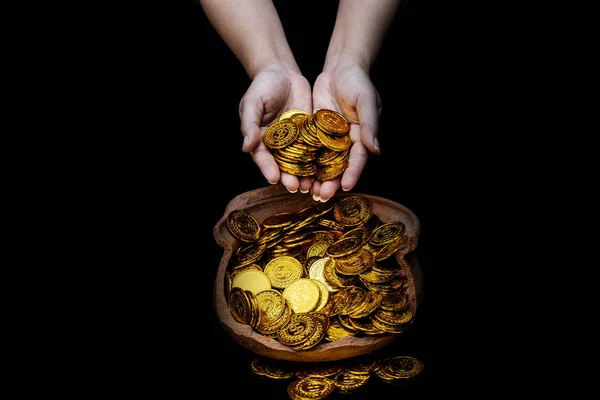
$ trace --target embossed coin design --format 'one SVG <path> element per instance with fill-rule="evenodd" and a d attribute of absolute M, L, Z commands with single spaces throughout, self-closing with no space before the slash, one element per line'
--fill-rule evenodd
<path fill-rule="evenodd" d="M 264 133 L 263 140 L 267 147 L 273 149 L 283 148 L 295 141 L 299 131 L 295 123 L 286 119 L 282 121 L 278 121 L 269 126 Z"/>
<path fill-rule="evenodd" d="M 232 235 L 243 242 L 252 242 L 258 239 L 260 232 L 260 225 L 253 215 L 244 210 L 233 210 L 228 214 L 227 221 L 227 225 Z"/>

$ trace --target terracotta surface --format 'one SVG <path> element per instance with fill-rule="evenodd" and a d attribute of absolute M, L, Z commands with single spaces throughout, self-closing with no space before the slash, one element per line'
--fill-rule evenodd
<path fill-rule="evenodd" d="M 225 296 L 225 274 L 229 260 L 236 245 L 236 241 L 227 228 L 227 216 L 232 210 L 243 209 L 250 213 L 261 223 L 267 217 L 279 212 L 291 211 L 296 212 L 315 203 L 309 194 L 296 193 L 291 194 L 281 185 L 274 185 L 243 193 L 232 199 L 226 207 L 224 214 L 214 227 L 213 232 L 216 242 L 223 247 L 224 252 L 217 271 L 214 288 L 214 308 L 222 327 L 234 340 L 245 348 L 259 355 L 281 360 L 315 362 L 345 359 L 375 351 L 397 340 L 403 333 L 364 337 L 355 337 L 351 336 L 332 342 L 325 341 L 308 350 L 295 351 L 272 338 L 268 338 L 253 330 L 250 326 L 239 323 L 231 316 Z M 377 215 L 383 223 L 391 221 L 402 221 L 406 227 L 406 233 L 409 237 L 409 245 L 404 252 L 396 252 L 396 258 L 406 274 L 409 283 L 408 291 L 413 319 L 418 318 L 417 310 L 423 289 L 422 273 L 414 251 L 417 246 L 420 229 L 420 222 L 414 213 L 401 204 L 382 198 L 366 194 L 347 192 L 338 192 L 336 198 L 354 195 L 362 196 L 370 202 L 371 212 Z"/>

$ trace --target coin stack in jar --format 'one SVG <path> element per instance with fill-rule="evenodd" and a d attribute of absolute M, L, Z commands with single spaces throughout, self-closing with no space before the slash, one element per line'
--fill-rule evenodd
<path fill-rule="evenodd" d="M 409 284 L 404 257 L 416 245 L 407 234 L 405 225 L 400 221 L 382 222 L 376 214 L 372 213 L 369 201 L 362 196 L 351 195 L 338 198 L 334 197 L 327 203 L 316 203 L 296 212 L 277 212 L 260 223 L 250 212 L 240 209 L 231 211 L 226 218 L 229 230 L 239 243 L 232 255 L 225 276 L 225 291 L 230 312 L 236 321 L 250 326 L 258 333 L 273 338 L 295 350 L 308 350 L 325 340 L 331 342 L 350 335 L 361 336 L 403 332 L 411 325 L 415 308 L 408 291 Z M 399 250 L 403 257 L 393 257 Z"/>
<path fill-rule="evenodd" d="M 330 180 L 342 174 L 348 166 L 351 143 L 350 134 L 350 122 L 341 114 L 333 110 L 321 109 L 311 115 L 301 110 L 289 110 L 283 113 L 278 120 L 267 128 L 263 136 L 263 142 L 271 151 L 281 170 L 297 176 L 310 176 L 320 181 Z"/>

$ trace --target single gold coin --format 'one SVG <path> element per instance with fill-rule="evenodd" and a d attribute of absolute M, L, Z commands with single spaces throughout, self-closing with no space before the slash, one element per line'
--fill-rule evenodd
<path fill-rule="evenodd" d="M 343 275 L 357 275 L 363 273 L 371 267 L 375 261 L 375 257 L 371 251 L 362 248 L 348 256 L 337 258 L 335 266 L 336 272 Z"/>
<path fill-rule="evenodd" d="M 243 242 L 252 242 L 258 239 L 260 235 L 260 226 L 255 217 L 245 210 L 240 209 L 238 210 L 234 210 L 229 213 L 227 217 L 227 225 L 232 235 Z"/>
<path fill-rule="evenodd" d="M 289 145 L 295 141 L 298 135 L 299 131 L 296 123 L 286 119 L 282 121 L 278 121 L 269 126 L 266 130 L 263 136 L 263 141 L 266 146 L 271 149 L 277 149 L 285 147 Z"/>
<path fill-rule="evenodd" d="M 321 292 L 318 285 L 311 279 L 305 278 L 299 278 L 287 286 L 283 291 L 283 296 L 295 313 L 306 313 L 315 310 L 320 301 L 320 294 Z"/>
<path fill-rule="evenodd" d="M 261 324 L 264 326 L 272 323 L 283 315 L 286 306 L 285 299 L 282 294 L 282 293 L 274 289 L 267 289 L 257 293 L 255 296 L 257 301 L 259 310 L 261 313 Z"/>
<path fill-rule="evenodd" d="M 334 218 L 340 223 L 346 226 L 357 226 L 367 221 L 371 217 L 370 204 L 366 199 L 360 196 L 354 195 L 343 198 L 339 201 L 334 208 Z"/>
<path fill-rule="evenodd" d="M 253 317 L 253 307 L 251 302 L 249 298 L 244 289 L 239 287 L 235 287 L 230 290 L 228 297 L 228 306 L 231 314 L 236 321 L 243 324 L 247 325 L 251 325 Z"/>
<path fill-rule="evenodd" d="M 317 132 L 317 136 L 323 145 L 329 149 L 340 152 L 347 150 L 351 147 L 352 143 L 351 139 L 349 135 L 337 136 L 329 135 L 320 130 Z"/>
<path fill-rule="evenodd" d="M 270 280 L 272 287 L 279 289 L 284 289 L 303 275 L 303 264 L 297 259 L 295 257 L 282 255 L 274 258 L 267 263 L 264 268 L 264 272 Z"/>
<path fill-rule="evenodd" d="M 283 344 L 289 346 L 297 346 L 304 342 L 314 333 L 317 328 L 315 319 L 307 313 L 296 313 L 291 315 L 288 323 L 277 332 L 277 340 Z"/>
<path fill-rule="evenodd" d="M 363 386 L 368 382 L 370 378 L 370 374 L 360 374 L 354 373 L 346 370 L 339 373 L 332 378 L 338 390 L 345 392 L 353 391 Z"/>
<path fill-rule="evenodd" d="M 311 312 L 307 313 L 313 318 L 316 328 L 312 335 L 299 345 L 291 347 L 296 351 L 307 350 L 312 348 L 321 342 L 325 335 L 330 323 L 328 316 L 322 313 L 318 312 Z"/>
<path fill-rule="evenodd" d="M 359 332 L 355 329 L 350 330 L 341 325 L 337 319 L 332 320 L 328 329 L 325 336 L 325 340 L 332 342 L 343 338 L 349 336 L 353 336 Z"/>
<path fill-rule="evenodd" d="M 239 273 L 234 277 L 232 283 L 232 287 L 239 287 L 243 289 L 251 291 L 255 295 L 262 291 L 266 290 L 271 289 L 271 283 L 269 277 L 262 271 L 256 269 L 250 268 Z"/>
<path fill-rule="evenodd" d="M 290 118 L 294 115 L 300 114 L 301 115 L 307 116 L 309 114 L 299 109 L 291 109 L 293 110 L 288 110 L 283 113 L 282 114 L 279 119 L 279 121 L 286 120 L 284 119 Z"/>
<path fill-rule="evenodd" d="M 323 257 L 326 255 L 326 251 L 329 246 L 331 242 L 330 241 L 320 240 L 322 241 L 317 241 L 312 244 L 307 251 L 307 257 L 315 257 L 313 256 Z"/>
<path fill-rule="evenodd" d="M 300 378 L 291 382 L 288 386 L 287 389 L 288 394 L 292 400 L 319 400 L 325 398 L 335 391 L 336 387 L 334 382 L 332 379 L 325 377 L 309 377 Z"/>
<path fill-rule="evenodd" d="M 314 311 L 320 311 L 324 309 L 327 304 L 329 300 L 329 290 L 327 286 L 324 282 L 315 279 L 313 282 L 316 283 L 319 288 L 320 292 L 320 298 L 319 303 L 316 307 Z"/>
<path fill-rule="evenodd" d="M 381 225 L 374 230 L 369 240 L 370 243 L 375 246 L 382 246 L 387 244 L 393 241 L 399 237 L 399 236 L 403 235 L 406 229 L 405 225 L 399 221 L 395 221 L 391 222 L 388 222 Z"/>
<path fill-rule="evenodd" d="M 339 258 L 344 257 L 356 252 L 361 249 L 362 244 L 362 240 L 358 237 L 348 237 L 340 239 L 333 243 L 326 249 L 326 253 L 328 257 L 335 258 Z"/>
<path fill-rule="evenodd" d="M 319 109 L 314 114 L 314 120 L 318 127 L 328 133 L 338 135 L 345 135 L 349 133 L 350 129 L 350 122 L 340 113 L 333 110 L 327 109 Z"/>
<path fill-rule="evenodd" d="M 376 372 L 376 375 L 379 371 L 389 378 L 396 379 L 406 379 L 411 378 L 421 373 L 424 368 L 424 363 L 416 357 L 408 356 L 396 356 L 381 360 L 380 367 Z"/>

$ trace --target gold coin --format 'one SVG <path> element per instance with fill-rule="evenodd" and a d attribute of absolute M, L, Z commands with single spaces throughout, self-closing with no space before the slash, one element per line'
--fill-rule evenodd
<path fill-rule="evenodd" d="M 308 116 L 308 113 L 298 109 L 291 109 L 293 110 L 288 110 L 283 113 L 282 114 L 279 119 L 279 121 L 281 121 L 285 119 L 290 118 L 294 115 L 298 114 L 306 116 Z"/>
<path fill-rule="evenodd" d="M 350 237 L 357 237 L 361 239 L 362 244 L 366 243 L 366 242 L 370 241 L 370 237 L 371 237 L 373 232 L 372 229 L 364 225 L 357 227 L 346 232 L 340 237 L 340 239 Z"/>
<path fill-rule="evenodd" d="M 255 357 L 250 361 L 249 365 L 249 369 L 254 373 L 258 375 L 264 375 L 264 369 L 263 367 L 267 360 L 265 358 L 259 357 Z"/>
<path fill-rule="evenodd" d="M 234 210 L 229 213 L 227 217 L 227 225 L 232 235 L 243 242 L 252 242 L 258 239 L 260 232 L 260 226 L 256 218 L 246 211 L 241 209 L 239 210 Z"/>
<path fill-rule="evenodd" d="M 259 292 L 255 295 L 261 315 L 261 324 L 264 326 L 268 325 L 282 316 L 286 306 L 285 299 L 279 291 L 272 289 L 268 289 Z"/>
<path fill-rule="evenodd" d="M 326 284 L 323 282 L 319 280 L 313 280 L 314 284 L 315 282 L 319 288 L 320 292 L 320 298 L 319 303 L 316 307 L 314 311 L 320 311 L 324 309 L 327 304 L 329 300 L 329 290 Z"/>
<path fill-rule="evenodd" d="M 406 230 L 405 226 L 402 222 L 398 221 L 384 223 L 374 230 L 370 239 L 370 243 L 375 246 L 382 246 L 389 243 L 393 241 L 403 234 Z"/>
<path fill-rule="evenodd" d="M 269 277 L 262 271 L 255 269 L 248 269 L 243 271 L 236 275 L 232 282 L 232 287 L 239 287 L 243 289 L 251 291 L 255 295 L 260 292 L 266 290 L 271 289 L 271 283 Z"/>
<path fill-rule="evenodd" d="M 275 149 L 282 148 L 290 144 L 295 141 L 299 132 L 297 124 L 287 119 L 282 121 L 278 121 L 269 126 L 266 130 L 263 136 L 263 142 L 268 148 Z"/>
<path fill-rule="evenodd" d="M 288 323 L 290 319 L 293 314 L 291 307 L 285 302 L 284 313 L 277 319 L 273 321 L 267 321 L 268 323 L 259 322 L 256 327 L 256 331 L 266 336 L 273 336 Z"/>
<path fill-rule="evenodd" d="M 399 274 L 399 272 L 381 272 L 372 268 L 360 274 L 359 273 L 361 281 L 362 279 L 371 283 L 382 283 L 389 282 Z"/>
<path fill-rule="evenodd" d="M 348 288 L 343 288 L 332 295 L 327 307 L 327 316 L 332 317 L 338 315 L 344 312 L 344 310 L 348 308 L 352 302 L 353 296 Z"/>
<path fill-rule="evenodd" d="M 283 291 L 283 296 L 295 313 L 306 313 L 314 310 L 319 305 L 320 295 L 320 290 L 318 285 L 313 280 L 306 278 L 299 278 L 287 286 Z"/>
<path fill-rule="evenodd" d="M 325 339 L 331 342 L 341 339 L 348 336 L 353 336 L 358 332 L 356 329 L 350 330 L 341 325 L 339 321 L 336 319 L 331 321 L 330 325 L 326 333 Z"/>
<path fill-rule="evenodd" d="M 314 400 L 324 399 L 336 390 L 335 382 L 331 379 L 326 377 L 308 377 L 300 378 L 291 382 L 287 388 L 287 392 L 292 400 L 305 400 L 309 399 Z"/>
<path fill-rule="evenodd" d="M 327 330 L 329 326 L 329 317 L 323 313 L 315 312 L 310 312 L 309 314 L 313 319 L 315 323 L 316 328 L 312 335 L 299 345 L 293 347 L 294 350 L 307 350 L 313 347 L 319 343 L 325 336 Z"/>
<path fill-rule="evenodd" d="M 361 247 L 362 243 L 360 238 L 356 237 L 348 237 L 346 238 L 340 239 L 333 243 L 327 248 L 326 252 L 329 257 L 335 258 L 347 256 L 358 251 Z"/>
<path fill-rule="evenodd" d="M 381 261 L 389 257 L 407 245 L 408 241 L 408 236 L 404 235 L 394 239 L 389 243 L 383 246 L 375 255 L 376 261 Z"/>
<path fill-rule="evenodd" d="M 358 310 L 353 310 L 353 312 L 348 314 L 350 318 L 364 318 L 372 313 L 378 308 L 382 301 L 382 294 L 378 292 L 372 291 L 368 291 L 365 299 L 362 303 Z"/>
<path fill-rule="evenodd" d="M 342 199 L 338 202 L 334 208 L 334 216 L 337 221 L 346 226 L 357 226 L 367 221 L 371 217 L 370 204 L 364 197 L 353 195 L 355 196 L 349 196 Z"/>
<path fill-rule="evenodd" d="M 320 257 L 324 257 L 326 253 L 327 248 L 328 248 L 331 242 L 327 241 L 317 241 L 311 245 L 307 251 L 307 257 L 313 257 L 317 256 Z"/>
<path fill-rule="evenodd" d="M 411 378 L 421 373 L 424 368 L 424 363 L 416 357 L 406 356 L 396 356 L 381 360 L 380 367 L 376 373 L 380 371 L 384 374 L 394 379 L 406 379 Z"/>
<path fill-rule="evenodd" d="M 372 320 L 372 318 L 361 318 L 359 319 L 348 317 L 348 323 L 365 335 L 379 335 L 388 332 L 387 330 L 381 328 L 376 326 Z"/>
<path fill-rule="evenodd" d="M 339 373 L 332 378 L 338 390 L 345 392 L 355 390 L 363 386 L 368 382 L 370 378 L 370 374 L 357 374 L 346 370 Z"/>
<path fill-rule="evenodd" d="M 272 287 L 279 289 L 284 289 L 293 282 L 300 278 L 303 273 L 303 265 L 299 260 L 291 256 L 279 256 L 269 261 L 264 268 L 264 272 L 270 280 Z"/>
<path fill-rule="evenodd" d="M 257 262 L 263 254 L 266 249 L 266 244 L 264 243 L 253 242 L 245 246 L 239 247 L 235 252 L 232 258 L 232 264 L 236 266 L 236 267 L 240 267 Z"/>
<path fill-rule="evenodd" d="M 393 292 L 383 293 L 382 303 L 380 304 L 380 308 L 384 310 L 393 311 L 401 311 L 409 305 L 409 301 L 408 294 L 403 291 L 398 290 Z"/>
<path fill-rule="evenodd" d="M 324 274 L 325 264 L 331 259 L 328 257 L 323 257 L 313 262 L 309 269 L 309 278 L 323 282 L 327 287 L 329 291 L 336 291 L 337 287 L 333 281 L 332 285 L 326 278 Z"/>
<path fill-rule="evenodd" d="M 277 339 L 283 344 L 289 346 L 297 346 L 305 341 L 314 333 L 317 328 L 315 319 L 307 313 L 297 313 L 291 315 L 289 322 L 281 329 L 277 333 Z"/>
<path fill-rule="evenodd" d="M 247 325 L 251 325 L 253 311 L 251 302 L 248 296 L 245 292 L 245 290 L 239 287 L 235 287 L 230 290 L 228 297 L 228 306 L 231 314 L 236 321 L 243 324 Z"/>
<path fill-rule="evenodd" d="M 407 309 L 403 311 L 393 311 L 385 310 L 380 308 L 373 312 L 372 317 L 386 324 L 391 325 L 403 325 L 409 323 L 412 319 L 413 315 L 411 311 Z"/>
<path fill-rule="evenodd" d="M 338 136 L 329 135 L 320 130 L 316 132 L 318 138 L 324 146 L 332 150 L 340 152 L 347 150 L 351 147 L 352 143 L 351 139 L 349 135 Z"/>
<path fill-rule="evenodd" d="M 368 374 L 375 369 L 375 367 L 377 364 L 377 358 L 370 353 L 366 353 L 368 354 L 361 355 L 351 359 L 349 361 L 345 366 L 345 369 L 352 373 L 359 374 Z"/>
<path fill-rule="evenodd" d="M 272 379 L 278 379 L 282 380 L 291 378 L 295 377 L 296 373 L 295 369 L 288 363 L 280 360 L 268 359 L 263 363 L 262 369 L 263 375 Z"/>
<path fill-rule="evenodd" d="M 349 133 L 350 129 L 350 122 L 340 113 L 333 110 L 327 109 L 319 109 L 314 114 L 314 120 L 317 125 L 322 129 L 331 134 L 344 135 Z"/>
<path fill-rule="evenodd" d="M 297 214 L 290 212 L 281 212 L 270 216 L 265 219 L 262 224 L 266 228 L 278 228 L 287 226 L 292 224 L 297 218 Z"/>
<path fill-rule="evenodd" d="M 245 265 L 241 266 L 235 265 L 232 266 L 231 277 L 232 281 L 240 272 L 250 269 L 252 269 L 257 270 L 262 272 L 262 267 L 259 265 L 255 263 Z"/>
<path fill-rule="evenodd" d="M 336 272 L 343 275 L 357 275 L 362 273 L 369 269 L 373 264 L 375 260 L 375 255 L 371 252 L 362 248 L 348 256 L 336 258 L 335 266 Z"/>
<path fill-rule="evenodd" d="M 365 301 L 367 297 L 367 291 L 363 288 L 359 286 L 354 286 L 347 289 L 350 295 L 351 299 L 348 305 L 343 309 L 338 313 L 342 315 L 347 315 L 357 310 L 362 306 Z"/>

